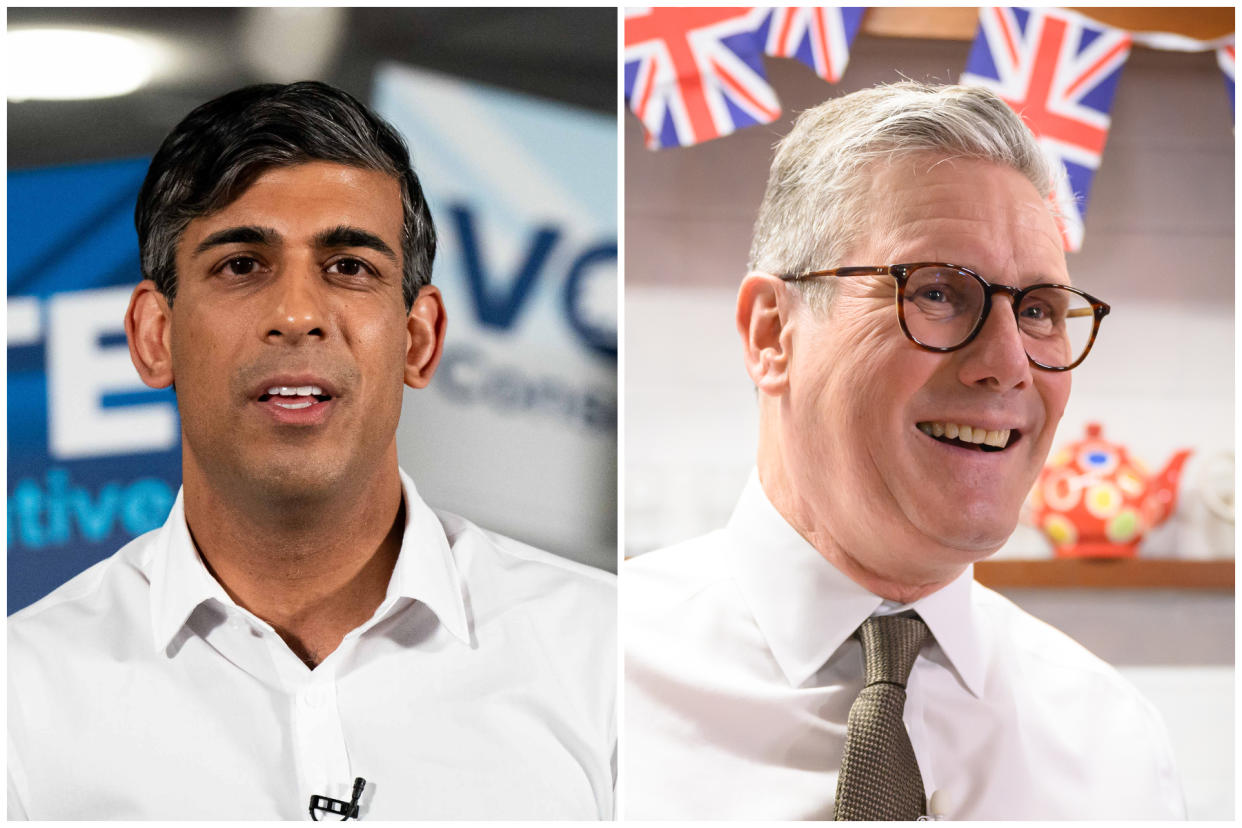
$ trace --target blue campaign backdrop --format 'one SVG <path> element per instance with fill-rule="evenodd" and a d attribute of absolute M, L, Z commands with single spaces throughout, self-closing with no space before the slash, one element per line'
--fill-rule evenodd
<path fill-rule="evenodd" d="M 172 391 L 145 389 L 129 362 L 122 319 L 130 291 L 141 277 L 132 209 L 148 163 L 147 158 L 9 173 L 8 178 L 8 613 L 21 609 L 77 573 L 109 555 L 134 536 L 161 525 L 171 507 L 180 479 L 178 424 Z"/>
<path fill-rule="evenodd" d="M 440 241 L 434 273 L 449 312 L 449 335 L 440 369 L 428 390 L 407 390 L 396 437 L 400 459 L 429 502 L 512 537 L 598 567 L 615 568 L 617 277 L 615 118 L 392 63 L 378 70 L 372 104 L 405 134 L 434 214 Z M 149 161 L 137 159 L 10 173 L 9 186 L 8 410 L 9 414 L 8 539 L 8 612 L 22 608 L 165 519 L 180 483 L 179 425 L 173 392 L 146 389 L 130 361 L 122 324 L 130 293 L 141 277 L 131 213 Z"/>

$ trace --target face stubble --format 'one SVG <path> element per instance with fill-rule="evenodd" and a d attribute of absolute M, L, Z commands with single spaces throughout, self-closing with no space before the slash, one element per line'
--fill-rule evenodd
<path fill-rule="evenodd" d="M 186 477 L 198 472 L 216 496 L 252 510 L 263 507 L 278 515 L 326 504 L 350 491 L 366 491 L 368 478 L 390 458 L 395 469 L 395 431 L 401 408 L 405 349 L 409 343 L 398 267 L 372 255 L 368 258 L 383 278 L 347 289 L 321 274 L 326 257 L 304 242 L 317 232 L 343 223 L 363 227 L 397 244 L 402 223 L 397 181 L 381 173 L 314 162 L 265 172 L 234 203 L 188 227 L 179 250 L 179 271 L 189 273 L 171 310 L 171 352 L 176 372 Z M 235 223 L 275 227 L 285 241 L 282 249 L 259 252 L 273 273 L 251 285 L 224 285 L 210 274 L 196 280 L 208 262 L 252 251 L 227 249 L 200 263 L 184 262 L 183 250 L 215 228 Z M 275 423 L 256 405 L 255 392 L 273 375 L 310 375 L 334 389 L 327 421 L 309 426 Z"/>

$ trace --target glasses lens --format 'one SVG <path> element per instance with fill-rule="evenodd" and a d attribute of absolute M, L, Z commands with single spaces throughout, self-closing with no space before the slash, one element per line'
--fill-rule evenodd
<path fill-rule="evenodd" d="M 1061 288 L 1049 287 L 1035 290 L 1025 295 L 1018 311 L 1018 322 L 1028 355 L 1037 362 L 1049 367 L 1060 368 L 1073 364 L 1083 355 L 1089 346 L 1094 328 L 1094 310 L 1089 301 L 1074 292 Z"/>
<path fill-rule="evenodd" d="M 938 348 L 952 348 L 965 341 L 980 317 L 984 300 L 984 290 L 979 281 L 969 274 L 952 268 L 935 266 L 920 268 L 909 274 L 904 294 L 903 310 L 907 328 L 914 339 L 927 346 Z"/>

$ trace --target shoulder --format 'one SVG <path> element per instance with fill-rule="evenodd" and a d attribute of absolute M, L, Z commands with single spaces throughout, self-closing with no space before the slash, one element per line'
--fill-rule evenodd
<path fill-rule="evenodd" d="M 143 623 L 147 617 L 149 584 L 141 567 L 143 555 L 154 532 L 136 538 L 117 552 L 80 573 L 47 595 L 8 617 L 8 634 L 11 659 L 15 651 L 20 654 L 25 646 L 45 646 L 53 643 L 62 648 L 86 648 L 102 637 L 115 635 L 125 627 Z"/>
<path fill-rule="evenodd" d="M 592 609 L 591 616 L 603 618 L 605 609 L 612 614 L 616 599 L 616 578 L 614 574 L 537 548 L 522 542 L 483 528 L 460 516 L 440 510 L 433 510 L 441 523 L 455 562 L 472 596 L 486 599 L 489 606 L 511 608 L 519 606 L 536 607 L 554 614 Z M 476 611 L 487 607 L 474 606 Z"/>
<path fill-rule="evenodd" d="M 87 692 L 92 677 L 114 665 L 148 655 L 153 651 L 149 584 L 139 564 L 148 537 L 143 535 L 106 559 L 85 570 L 43 598 L 9 617 L 7 631 L 10 708 L 16 703 L 13 699 L 65 698 L 65 692 Z"/>
<path fill-rule="evenodd" d="M 602 739 L 611 740 L 616 682 L 616 577 L 611 573 L 572 561 L 478 526 L 452 513 L 434 510 L 444 529 L 454 564 L 460 576 L 472 630 L 482 652 L 506 651 L 508 659 L 520 657 L 557 685 L 560 701 L 601 727 Z"/>
<path fill-rule="evenodd" d="M 1126 682 L 1116 670 L 1069 636 L 1020 608 L 1007 598 L 975 582 L 972 586 L 972 597 L 981 621 L 994 640 L 1003 641 L 1010 656 L 1023 662 L 1030 662 L 1033 669 L 1067 671 L 1109 682 Z"/>
<path fill-rule="evenodd" d="M 1136 790 L 1151 798 L 1151 813 L 1184 814 L 1183 798 L 1169 735 L 1161 713 L 1124 675 L 1064 633 L 1024 611 L 1000 595 L 975 583 L 973 597 L 979 623 L 988 631 L 996 671 L 996 689 L 1020 718 L 1028 741 L 1042 740 L 1060 753 L 1069 745 L 1079 746 L 1062 758 L 1071 765 L 1078 756 L 1077 771 L 1102 793 L 1116 790 L 1120 779 L 1124 794 L 1133 800 Z"/>
<path fill-rule="evenodd" d="M 767 648 L 736 577 L 727 533 L 721 530 L 639 556 L 621 565 L 622 599 L 620 613 L 623 627 L 627 665 L 639 674 L 663 677 L 720 675 L 741 669 L 755 657 L 766 657 Z"/>
<path fill-rule="evenodd" d="M 731 570 L 727 560 L 727 541 L 723 529 L 673 545 L 649 552 L 624 561 L 620 576 L 625 590 L 625 611 L 628 616 L 660 616 L 696 601 L 707 599 L 714 593 L 731 586 Z"/>
<path fill-rule="evenodd" d="M 486 557 L 488 562 L 509 572 L 536 580 L 551 580 L 597 592 L 615 591 L 615 576 L 611 573 L 543 550 L 501 534 L 485 529 L 458 515 L 437 509 L 433 510 L 440 520 L 451 549 L 457 558 L 471 558 Z"/>
<path fill-rule="evenodd" d="M 1171 750 L 1165 725 L 1157 709 L 1119 671 L 1066 634 L 1017 607 L 1006 598 L 976 583 L 973 587 L 975 606 L 981 613 L 980 621 L 989 629 L 997 663 L 1003 664 L 1015 689 L 1020 687 L 1027 713 L 1040 713 L 1082 733 L 1115 738 L 1163 764 L 1171 764 Z"/>

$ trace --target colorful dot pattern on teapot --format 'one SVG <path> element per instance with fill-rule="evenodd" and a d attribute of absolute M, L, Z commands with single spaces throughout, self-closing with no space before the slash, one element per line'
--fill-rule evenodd
<path fill-rule="evenodd" d="M 1058 449 L 1040 474 L 1029 502 L 1031 517 L 1053 545 L 1056 555 L 1063 557 L 1112 557 L 1133 556 L 1145 532 L 1168 517 L 1176 494 L 1176 480 L 1188 452 L 1179 452 L 1164 471 L 1154 478 L 1142 463 L 1130 456 L 1124 447 L 1104 440 L 1100 425 L 1091 423 L 1083 440 Z"/>

